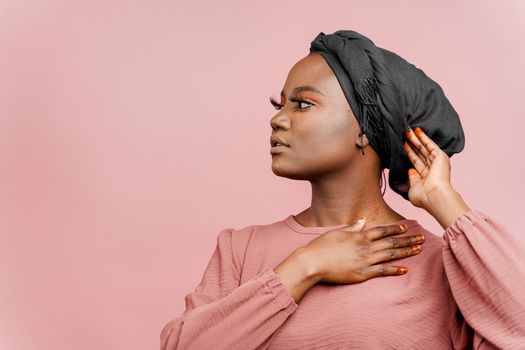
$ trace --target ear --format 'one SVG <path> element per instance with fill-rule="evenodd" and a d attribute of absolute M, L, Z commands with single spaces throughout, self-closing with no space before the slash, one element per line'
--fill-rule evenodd
<path fill-rule="evenodd" d="M 362 148 L 369 144 L 369 142 L 367 138 L 366 134 L 363 134 L 363 136 L 361 139 L 361 133 L 359 133 L 355 140 L 355 143 L 358 148 Z"/>

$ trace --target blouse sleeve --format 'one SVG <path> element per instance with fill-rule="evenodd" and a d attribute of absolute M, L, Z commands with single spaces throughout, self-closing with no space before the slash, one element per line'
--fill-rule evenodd
<path fill-rule="evenodd" d="M 459 217 L 446 229 L 443 238 L 443 258 L 447 284 L 460 311 L 451 324 L 451 334 L 454 344 L 466 344 L 467 337 L 473 349 L 522 349 L 525 343 L 525 248 L 502 225 L 480 211 L 472 209 Z"/>
<path fill-rule="evenodd" d="M 180 316 L 168 322 L 163 328 L 160 335 L 161 350 L 189 349 L 253 349 L 264 348 L 272 334 L 285 322 L 289 315 L 293 313 L 298 306 L 271 267 L 267 268 L 251 279 L 240 285 L 240 272 L 233 257 L 232 244 L 231 244 L 233 229 L 224 229 L 218 234 L 216 247 L 206 268 L 201 281 L 194 291 L 185 296 L 186 309 Z"/>

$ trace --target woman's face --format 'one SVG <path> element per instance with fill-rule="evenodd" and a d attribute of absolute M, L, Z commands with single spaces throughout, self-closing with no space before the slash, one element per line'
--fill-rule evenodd
<path fill-rule="evenodd" d="M 290 147 L 277 147 L 272 152 L 272 171 L 277 175 L 293 179 L 314 180 L 331 173 L 342 172 L 349 169 L 360 155 L 361 149 L 357 147 L 360 130 L 358 122 L 353 114 L 335 75 L 324 59 L 320 54 L 310 54 L 302 59 L 293 66 L 288 75 L 281 96 L 281 101 L 275 105 L 275 101 L 271 103 L 278 109 L 277 114 L 271 119 L 272 135 L 280 138 Z M 318 92 L 301 88 L 306 86 L 316 88 Z"/>

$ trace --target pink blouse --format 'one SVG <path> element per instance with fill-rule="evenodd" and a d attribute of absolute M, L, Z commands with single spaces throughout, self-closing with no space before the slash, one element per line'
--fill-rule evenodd
<path fill-rule="evenodd" d="M 185 297 L 186 309 L 183 314 L 167 323 L 160 333 L 161 350 L 188 349 L 346 349 L 350 348 L 375 349 L 525 349 L 525 250 L 502 225 L 480 211 L 471 209 L 446 229 L 442 238 L 428 231 L 415 220 L 406 219 L 396 222 L 408 225 L 408 231 L 398 237 L 424 233 L 426 240 L 419 254 L 399 260 L 409 269 L 406 275 L 378 277 L 360 283 L 335 285 L 318 283 L 306 293 L 297 305 L 273 270 L 293 251 L 323 233 L 345 225 L 325 227 L 304 227 L 291 215 L 280 221 L 265 225 L 253 225 L 238 229 L 226 228 L 219 232 L 216 247 L 199 285 Z M 395 260 L 386 263 L 396 265 Z"/>

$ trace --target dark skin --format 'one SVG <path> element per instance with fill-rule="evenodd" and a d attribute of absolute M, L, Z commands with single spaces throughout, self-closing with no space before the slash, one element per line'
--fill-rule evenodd
<path fill-rule="evenodd" d="M 312 191 L 311 206 L 293 217 L 304 226 L 332 226 L 344 223 L 352 223 L 365 216 L 367 226 L 385 225 L 405 219 L 385 202 L 380 189 L 380 159 L 369 143 L 366 135 L 360 136 L 360 127 L 333 72 L 321 55 L 313 53 L 303 58 L 294 65 L 287 76 L 280 102 L 279 112 L 271 119 L 272 134 L 280 137 L 291 146 L 272 156 L 272 170 L 276 175 L 293 179 L 310 181 Z M 306 90 L 292 95 L 293 88 L 306 85 L 316 87 L 321 93 Z M 306 102 L 290 101 L 295 99 L 302 99 Z M 360 147 L 364 147 L 364 156 Z"/>
<path fill-rule="evenodd" d="M 387 262 L 417 254 L 421 251 L 418 245 L 424 242 L 424 235 L 394 237 L 406 231 L 406 226 L 394 224 L 405 218 L 388 206 L 380 192 L 380 159 L 369 143 L 366 135 L 361 135 L 359 125 L 332 70 L 320 54 L 313 53 L 303 58 L 293 66 L 288 75 L 281 96 L 281 103 L 272 102 L 279 111 L 271 120 L 272 136 L 277 136 L 290 147 L 279 146 L 272 149 L 272 170 L 276 175 L 310 182 L 312 189 L 311 206 L 293 217 L 302 225 L 319 227 L 356 224 L 327 232 L 315 238 L 289 255 L 274 270 L 296 302 L 300 301 L 304 294 L 318 282 L 325 282 L 345 284 L 361 282 L 374 277 L 399 275 L 408 272 L 401 266 Z M 450 162 L 448 156 L 420 129 L 416 127 L 415 132 L 410 129 L 406 134 L 409 143 L 405 142 L 403 149 L 414 166 L 408 172 L 410 184 L 408 195 L 410 203 L 429 212 L 445 229 L 459 217 L 470 209 L 450 184 Z M 296 92 L 295 88 L 312 85 L 319 92 L 309 91 Z M 361 217 L 367 218 L 360 223 L 355 222 Z M 365 225 L 373 228 L 365 230 Z"/>

